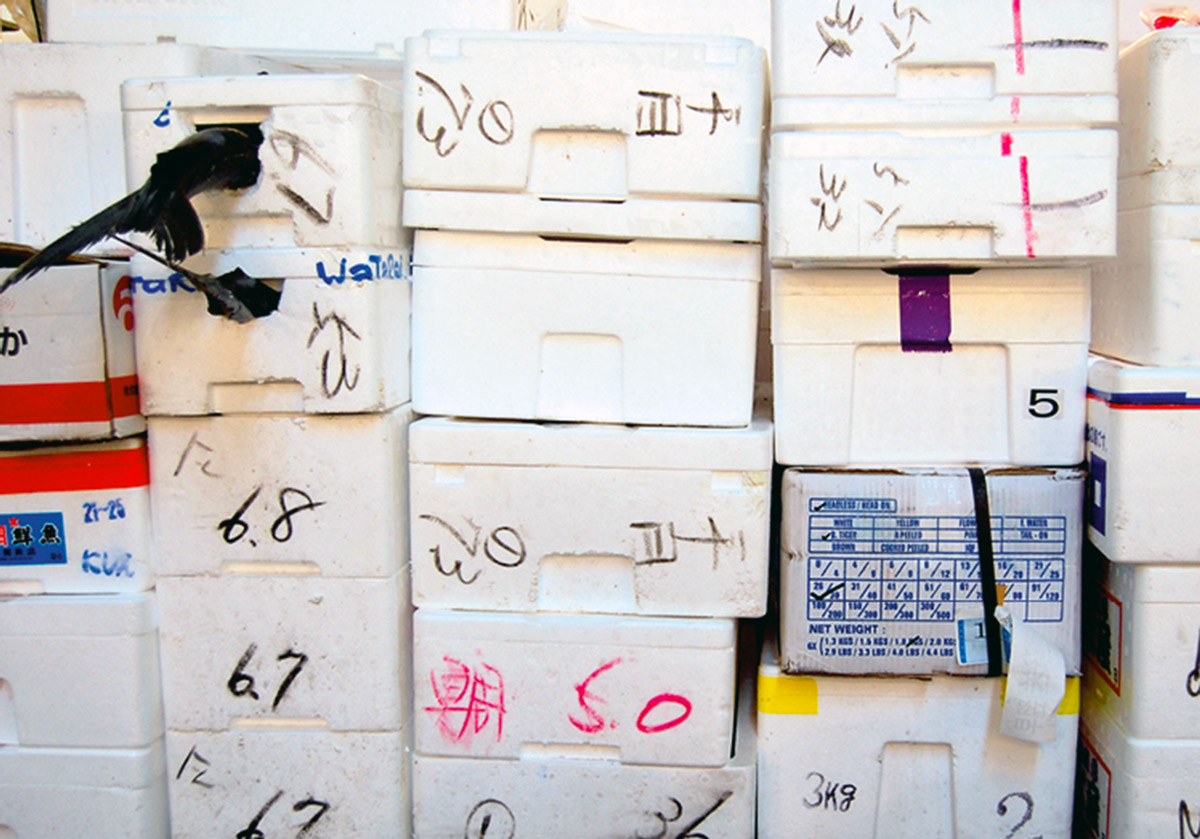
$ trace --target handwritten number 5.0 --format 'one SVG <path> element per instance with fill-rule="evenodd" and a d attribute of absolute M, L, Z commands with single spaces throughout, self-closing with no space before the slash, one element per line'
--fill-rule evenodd
<path fill-rule="evenodd" d="M 1059 395 L 1058 389 L 1036 388 L 1030 390 L 1028 413 L 1035 418 L 1052 418 L 1060 412 L 1060 402 L 1052 397 Z"/>

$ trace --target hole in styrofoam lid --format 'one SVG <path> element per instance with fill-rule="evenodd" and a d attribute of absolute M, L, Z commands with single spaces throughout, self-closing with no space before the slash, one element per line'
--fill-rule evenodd
<path fill-rule="evenodd" d="M 539 234 L 539 238 L 544 241 L 553 242 L 600 244 L 627 245 L 631 244 L 635 240 L 631 238 L 622 238 L 600 237 L 576 236 Z"/>
<path fill-rule="evenodd" d="M 538 588 L 538 611 L 559 612 L 626 613 L 636 610 L 633 557 L 598 553 L 573 555 L 551 555 L 543 557 L 539 565 Z"/>
<path fill-rule="evenodd" d="M 900 65 L 897 71 L 897 97 L 901 99 L 941 101 L 954 100 L 989 100 L 995 96 L 995 67 L 991 64 L 975 65 Z"/>
<path fill-rule="evenodd" d="M 196 116 L 192 120 L 193 129 L 197 132 L 213 128 L 230 128 L 238 130 L 247 135 L 257 146 L 261 146 L 264 139 L 262 124 L 266 119 L 266 113 L 254 118 L 242 117 L 229 114 L 211 115 L 203 117 Z"/>
<path fill-rule="evenodd" d="M 618 131 L 571 129 L 542 129 L 533 134 L 527 190 L 540 197 L 593 201 L 600 200 L 625 199 L 628 194 L 626 135 Z"/>
<path fill-rule="evenodd" d="M 0 746 L 18 744 L 17 735 L 16 712 L 14 694 L 11 684 L 5 680 L 0 679 Z"/>
<path fill-rule="evenodd" d="M 521 745 L 520 755 L 521 759 L 535 759 L 539 760 L 547 758 L 581 759 L 620 761 L 620 748 L 615 746 L 592 744 L 565 744 L 525 743 Z"/>

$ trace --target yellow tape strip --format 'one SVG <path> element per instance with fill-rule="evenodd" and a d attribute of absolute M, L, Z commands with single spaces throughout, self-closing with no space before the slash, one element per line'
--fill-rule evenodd
<path fill-rule="evenodd" d="M 816 678 L 801 676 L 765 676 L 760 673 L 758 679 L 758 713 L 782 715 L 816 715 L 818 711 L 818 684 Z"/>

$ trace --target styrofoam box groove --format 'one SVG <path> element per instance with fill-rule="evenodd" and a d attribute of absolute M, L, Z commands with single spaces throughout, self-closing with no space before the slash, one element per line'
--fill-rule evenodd
<path fill-rule="evenodd" d="M 1020 132 L 1034 130 L 1113 128 L 1118 126 L 1119 101 L 1116 94 L 1009 96 L 992 91 L 976 67 L 913 67 L 907 77 L 906 92 L 899 95 L 867 97 L 800 95 L 772 99 L 771 108 L 771 128 L 772 132 L 856 130 L 892 131 L 899 129 L 935 135 L 939 132 L 968 131 L 980 132 L 989 127 L 996 131 Z M 964 95 L 954 96 L 953 84 L 965 79 L 976 82 Z"/>
<path fill-rule="evenodd" d="M 1200 302 L 1194 279 L 1200 266 L 1195 243 L 1200 239 L 1200 204 L 1143 206 L 1136 209 L 1125 209 L 1140 202 L 1127 199 L 1127 183 L 1122 183 L 1122 210 L 1118 216 L 1118 260 L 1098 267 L 1094 274 L 1094 303 L 1092 341 L 1094 351 L 1140 364 L 1168 366 L 1200 364 L 1200 344 L 1194 328 Z"/>
<path fill-rule="evenodd" d="M 968 274 L 925 272 L 901 278 L 879 270 L 772 270 L 772 333 L 774 378 L 776 458 L 780 463 L 808 465 L 1006 463 L 1026 465 L 1073 465 L 1082 459 L 1090 289 L 1088 272 L 1075 269 L 984 269 Z"/>
<path fill-rule="evenodd" d="M 1085 640 L 1085 689 L 1091 702 L 1112 718 L 1133 738 L 1200 741 L 1200 711 L 1195 700 L 1197 631 L 1200 626 L 1200 567 L 1179 565 L 1116 564 L 1096 555 L 1096 567 L 1089 569 L 1100 585 L 1088 593 L 1089 621 L 1092 628 Z"/>
<path fill-rule="evenodd" d="M 964 98 L 991 96 L 1115 95 L 1117 88 L 1117 21 L 1115 0 L 1073 0 L 1044 4 L 1019 4 L 933 0 L 907 6 L 882 0 L 816 5 L 799 0 L 773 0 L 772 86 L 775 98 L 807 96 Z"/>
<path fill-rule="evenodd" d="M 714 198 L 757 201 L 760 195 L 761 145 L 766 93 L 764 50 L 745 40 L 631 34 L 434 32 L 406 43 L 404 181 L 406 188 L 522 192 L 545 198 L 622 200 L 632 196 Z"/>
<path fill-rule="evenodd" d="M 622 243 L 546 241 L 536 236 L 417 231 L 414 250 L 413 405 L 418 412 L 439 415 L 669 425 L 746 426 L 751 418 L 760 264 L 757 246 L 644 240 Z"/>
<path fill-rule="evenodd" d="M 631 764 L 722 767 L 729 759 L 734 716 L 735 658 L 735 622 L 727 619 L 668 618 L 456 612 L 419 609 L 414 616 L 414 720 L 416 752 L 428 756 L 519 758 L 525 753 L 548 755 L 579 754 Z"/>
<path fill-rule="evenodd" d="M 278 572 L 278 565 L 328 577 L 389 577 L 407 563 L 407 429 L 413 414 L 404 406 L 382 414 L 330 415 L 281 414 L 190 417 L 154 417 L 149 421 L 152 527 L 159 576 L 206 576 L 228 571 L 252 574 Z"/>
<path fill-rule="evenodd" d="M 149 745 L 163 735 L 163 714 L 160 687 L 158 617 L 152 593 L 128 594 L 32 595 L 0 600 L 0 679 L 7 687 L 0 696 L 0 719 L 16 720 L 6 745 L 34 748 L 136 749 Z"/>
<path fill-rule="evenodd" d="M 783 675 L 767 645 L 759 677 L 758 747 L 758 833 L 780 839 L 817 839 L 834 835 L 881 838 L 892 836 L 1006 838 L 1020 821 L 1031 834 L 1049 839 L 1066 839 L 1071 835 L 1072 795 L 1078 720 L 1078 693 L 1059 707 L 1053 742 L 1037 743 L 1010 738 L 999 731 L 1004 683 L 1001 679 L 936 676 L 929 679 Z"/>
<path fill-rule="evenodd" d="M 771 202 L 769 245 L 772 264 L 783 267 L 811 262 L 889 265 L 903 260 L 931 263 L 991 264 L 999 261 L 1029 264 L 1031 260 L 1077 262 L 1115 255 L 1117 131 L 1104 129 L 1003 131 L 990 128 L 937 130 L 912 131 L 791 131 L 772 134 L 769 170 Z"/>
<path fill-rule="evenodd" d="M 168 415 L 286 411 L 313 413 L 360 413 L 386 411 L 409 400 L 409 329 L 411 298 L 407 248 L 364 249 L 238 249 L 219 252 L 207 251 L 187 262 L 190 271 L 218 275 L 238 267 L 255 278 L 281 280 L 279 309 L 246 325 L 206 313 L 206 299 L 183 278 L 141 255 L 132 261 L 130 274 L 138 333 L 137 346 L 143 412 L 147 415 Z"/>
<path fill-rule="evenodd" d="M 167 798 L 163 741 L 161 736 L 150 745 L 136 749 L 30 748 L 7 745 L 0 746 L 0 835 L 18 837 L 87 836 L 99 839 L 157 839 L 168 835 Z"/>
<path fill-rule="evenodd" d="M 309 74 L 213 78 L 131 80 L 122 86 L 129 189 L 140 187 L 160 151 L 170 148 L 205 124 L 255 123 L 264 138 L 258 154 L 263 168 L 257 183 L 246 190 L 202 194 L 192 200 L 204 226 L 208 248 L 395 246 L 404 242 L 400 221 L 400 92 L 362 76 Z"/>
<path fill-rule="evenodd" d="M 0 451 L 0 580 L 0 594 L 49 594 L 145 591 L 154 585 L 150 551 L 148 468 L 145 441 L 139 438 L 109 443 Z"/>
<path fill-rule="evenodd" d="M 407 573 L 402 571 L 389 579 L 346 579 L 303 576 L 159 578 L 157 593 L 161 616 L 163 695 L 168 730 L 213 731 L 268 725 L 272 727 L 316 727 L 333 731 L 398 730 L 410 717 L 409 681 L 410 611 Z"/>
<path fill-rule="evenodd" d="M 7 290 L 0 299 L 0 348 L 6 361 L 0 374 L 0 441 L 43 441 L 103 439 L 141 433 L 146 427 L 138 406 L 138 381 L 135 367 L 131 286 L 124 263 L 104 265 L 56 265 L 47 269 L 44 276 L 28 279 Z M 7 278 L 12 271 L 0 269 L 0 278 Z"/>
<path fill-rule="evenodd" d="M 424 418 L 413 424 L 410 471 L 414 602 L 418 607 L 512 611 L 573 611 L 721 617 L 755 617 L 766 609 L 771 458 L 771 425 L 762 419 L 745 429 L 689 429 L 561 424 L 525 424 Z M 588 511 L 587 516 L 562 516 L 564 498 L 571 499 L 571 509 Z"/>
<path fill-rule="evenodd" d="M 308 824 L 305 836 L 356 839 L 410 835 L 409 735 L 399 731 L 344 732 L 275 730 L 200 732 L 167 730 L 166 747 L 172 836 L 178 839 L 206 839 L 215 835 L 234 836 L 252 824 L 266 836 L 294 835 Z"/>
<path fill-rule="evenodd" d="M 938 674 L 981 674 L 987 671 L 987 649 L 965 639 L 982 637 L 983 608 L 975 506 L 970 479 L 965 469 L 841 470 L 791 468 L 783 477 L 780 573 L 780 636 L 782 669 L 791 672 Z M 996 582 L 1004 590 L 1001 599 L 1016 618 L 1062 652 L 1068 675 L 1080 672 L 1080 569 L 1084 473 L 1079 469 L 988 469 L 983 473 L 989 499 Z"/>
<path fill-rule="evenodd" d="M 1196 796 L 1194 768 L 1200 760 L 1200 743 L 1192 739 L 1149 739 L 1132 737 L 1106 714 L 1102 708 L 1085 701 L 1080 729 L 1077 778 L 1077 815 L 1081 835 L 1118 839 L 1140 839 L 1147 836 L 1188 836 L 1196 832 L 1200 803 Z"/>
<path fill-rule="evenodd" d="M 6 162 L 0 173 L 0 240 L 41 247 L 127 193 L 120 93 L 120 84 L 128 78 L 150 76 L 253 75 L 257 72 L 287 70 L 280 62 L 230 51 L 183 44 L 80 43 L 76 44 L 6 44 L 0 56 L 0 77 L 4 77 L 4 108 L 0 109 L 0 158 Z M 103 240 L 88 249 L 97 254 L 129 254 L 129 248 L 112 240 Z"/>
<path fill-rule="evenodd" d="M 1200 415 L 1194 409 L 1200 402 L 1200 367 L 1145 367 L 1094 355 L 1089 368 L 1087 418 L 1087 458 L 1089 481 L 1087 516 L 1089 538 L 1106 557 L 1114 562 L 1159 563 L 1195 563 L 1200 556 L 1200 523 L 1195 522 L 1189 497 L 1180 484 L 1196 465 L 1194 440 L 1200 431 Z"/>
<path fill-rule="evenodd" d="M 754 690 L 744 684 L 739 696 L 734 755 L 722 767 L 636 766 L 609 761 L 559 757 L 526 757 L 517 761 L 415 755 L 413 761 L 414 838 L 427 839 L 478 834 L 483 824 L 503 835 L 511 829 L 513 835 L 544 836 L 568 835 L 582 839 L 599 839 L 611 836 L 651 836 L 664 825 L 715 835 L 750 839 L 754 834 L 757 749 L 754 726 Z"/>

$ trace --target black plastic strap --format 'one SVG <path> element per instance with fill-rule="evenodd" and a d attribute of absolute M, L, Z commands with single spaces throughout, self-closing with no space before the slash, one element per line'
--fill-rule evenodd
<path fill-rule="evenodd" d="M 974 501 L 981 589 L 984 613 L 985 636 L 988 659 L 988 676 L 1000 676 L 1003 671 L 1001 628 L 995 614 L 998 604 L 994 551 L 992 538 L 990 510 L 986 482 L 983 469 L 971 466 L 968 471 L 970 477 Z"/>

